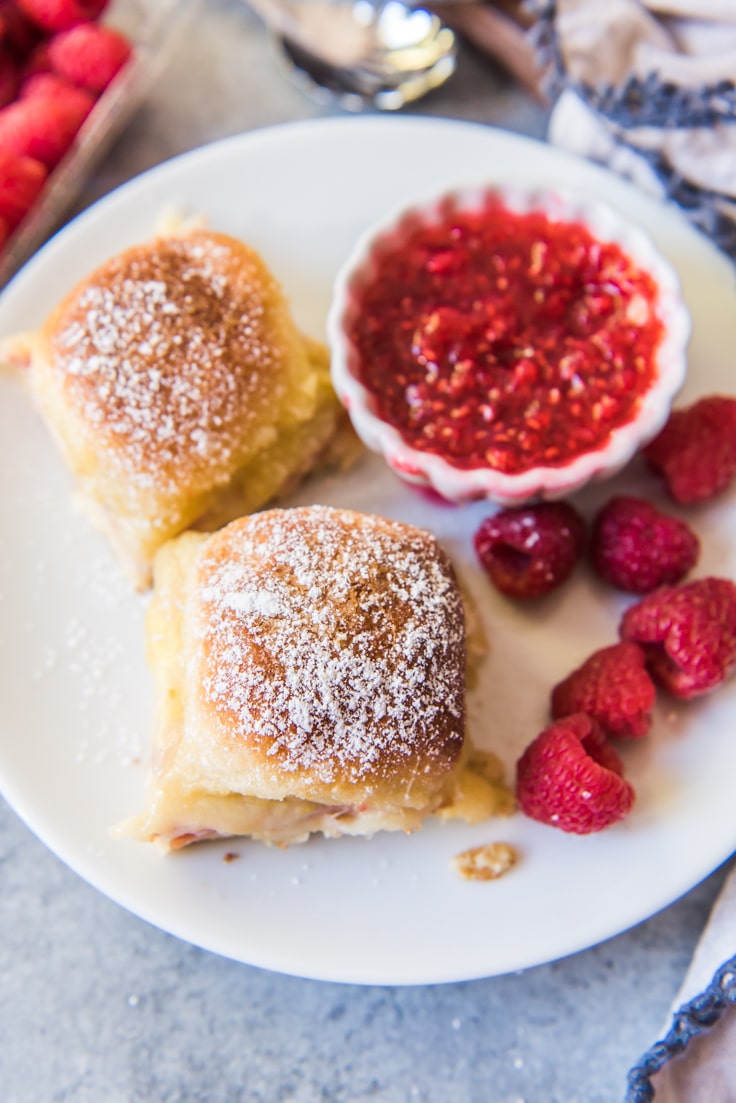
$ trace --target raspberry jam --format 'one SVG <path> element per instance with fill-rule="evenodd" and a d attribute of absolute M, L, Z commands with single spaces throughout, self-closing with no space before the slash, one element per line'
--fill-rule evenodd
<path fill-rule="evenodd" d="M 378 417 L 394 426 L 412 448 L 437 454 L 459 469 L 487 467 L 513 475 L 538 466 L 561 466 L 580 454 L 601 448 L 614 430 L 635 418 L 641 399 L 657 378 L 656 353 L 664 329 L 653 308 L 658 286 L 613 243 L 598 242 L 583 224 L 553 221 L 541 212 L 514 214 L 493 197 L 478 211 L 458 211 L 449 202 L 431 225 L 412 215 L 381 241 L 374 255 L 372 276 L 354 292 L 350 337 L 358 353 L 357 376 L 374 397 Z"/>

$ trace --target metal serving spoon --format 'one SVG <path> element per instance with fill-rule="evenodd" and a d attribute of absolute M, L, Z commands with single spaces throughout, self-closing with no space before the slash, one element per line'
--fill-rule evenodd
<path fill-rule="evenodd" d="M 456 41 L 454 33 L 436 16 L 423 8 L 413 8 L 401 0 L 386 0 L 378 4 L 365 0 L 246 0 L 276 37 L 285 59 L 293 66 L 298 80 L 308 89 L 338 98 L 344 107 L 355 110 L 368 106 L 394 111 L 439 86 L 453 73 L 456 62 Z"/>

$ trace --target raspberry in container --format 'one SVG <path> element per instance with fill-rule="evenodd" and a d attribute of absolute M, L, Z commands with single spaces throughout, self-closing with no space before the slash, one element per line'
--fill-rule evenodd
<path fill-rule="evenodd" d="M 0 0 L 0 287 L 4 286 L 36 249 L 57 229 L 95 167 L 116 140 L 164 68 L 197 5 L 197 0 L 111 0 Z"/>

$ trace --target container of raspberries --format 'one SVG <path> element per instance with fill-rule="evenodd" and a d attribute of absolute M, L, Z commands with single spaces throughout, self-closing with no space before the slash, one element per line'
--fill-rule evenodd
<path fill-rule="evenodd" d="M 124 128 L 169 58 L 192 3 L 183 0 L 0 0 L 0 289 L 61 222 L 94 167 Z"/>

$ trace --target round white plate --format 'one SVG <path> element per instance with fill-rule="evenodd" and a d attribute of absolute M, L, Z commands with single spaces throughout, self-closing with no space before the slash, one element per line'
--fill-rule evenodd
<path fill-rule="evenodd" d="M 0 784 L 5 797 L 45 843 L 84 878 L 132 912 L 185 940 L 243 962 L 307 977 L 363 983 L 424 984 L 489 976 L 547 962 L 619 933 L 676 899 L 728 857 L 736 844 L 736 679 L 703 701 L 659 706 L 650 738 L 624 750 L 627 772 L 639 794 L 628 821 L 601 834 L 578 839 L 517 816 L 472 827 L 431 823 L 414 836 L 385 834 L 370 840 L 315 840 L 284 851 L 241 840 L 202 845 L 168 858 L 140 843 L 110 841 L 108 827 L 141 808 L 152 699 L 143 646 L 144 599 L 128 591 L 105 544 L 73 510 L 69 479 L 20 385 L 0 379 Z M 260 131 L 215 144 L 163 165 L 103 200 L 58 235 L 18 277 L 0 299 L 0 336 L 36 327 L 72 283 L 118 249 L 148 236 L 171 203 L 258 248 L 288 293 L 300 325 L 321 336 L 334 273 L 362 229 L 399 203 L 430 190 L 479 179 L 570 185 L 604 199 L 644 226 L 679 271 L 694 319 L 690 374 L 683 400 L 731 387 L 736 330 L 734 270 L 677 215 L 598 169 L 533 141 L 473 125 L 411 119 L 351 118 Z M 594 649 L 614 641 L 626 598 L 598 585 L 584 567 L 565 588 L 532 609 L 516 607 L 496 595 L 474 561 L 471 536 L 487 509 L 481 504 L 460 508 L 435 506 L 402 485 L 376 458 L 368 458 L 347 476 L 310 483 L 293 501 L 319 501 L 383 513 L 434 529 L 449 551 L 483 614 L 492 647 L 471 706 L 473 736 L 502 755 L 511 773 L 517 755 L 545 724 L 549 688 Z M 736 518 L 732 493 L 690 515 L 704 543 L 697 573 L 736 577 Z M 450 858 L 466 847 L 496 840 L 510 841 L 520 852 L 519 866 L 495 883 L 465 883 L 450 869 Z M 585 491 L 575 499 L 587 516 L 616 489 L 639 490 L 661 501 L 655 478 L 635 464 L 614 482 Z"/>

